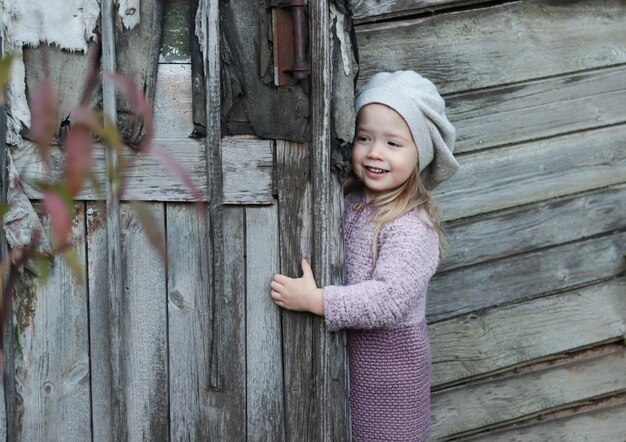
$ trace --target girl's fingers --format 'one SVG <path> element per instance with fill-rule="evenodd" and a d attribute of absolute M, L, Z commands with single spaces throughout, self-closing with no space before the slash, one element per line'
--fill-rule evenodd
<path fill-rule="evenodd" d="M 303 277 L 312 278 L 313 278 L 313 275 L 311 267 L 309 262 L 307 259 L 303 259 L 301 263 L 301 265 L 303 272 Z"/>
<path fill-rule="evenodd" d="M 274 281 L 280 284 L 284 285 L 289 282 L 290 278 L 280 274 L 275 274 L 273 277 L 273 281 Z"/>
<path fill-rule="evenodd" d="M 284 288 L 285 287 L 281 284 L 275 281 L 272 281 L 271 284 L 271 288 L 276 291 L 279 292 L 283 290 Z"/>

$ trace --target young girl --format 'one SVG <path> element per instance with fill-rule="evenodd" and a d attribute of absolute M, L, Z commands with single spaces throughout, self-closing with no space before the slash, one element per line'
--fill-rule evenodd
<path fill-rule="evenodd" d="M 350 382 L 350 403 L 353 441 L 424 441 L 430 430 L 430 376 L 431 356 L 425 314 L 427 284 L 438 267 L 443 240 L 439 221 L 428 191 L 457 172 L 458 164 L 452 154 L 456 132 L 444 114 L 445 102 L 430 81 L 411 71 L 375 74 L 357 93 L 355 100 L 357 119 L 352 154 L 352 175 L 346 186 L 344 230 L 347 285 L 318 288 L 308 262 L 302 260 L 303 278 L 294 279 L 276 274 L 271 284 L 271 296 L 278 306 L 291 310 L 308 311 L 324 316 L 329 330 L 347 329 Z"/>

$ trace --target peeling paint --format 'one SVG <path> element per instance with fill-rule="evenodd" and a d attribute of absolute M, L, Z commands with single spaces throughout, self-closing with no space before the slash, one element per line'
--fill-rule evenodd
<path fill-rule="evenodd" d="M 118 0 L 118 15 L 120 16 L 122 23 L 126 29 L 132 29 L 140 23 L 140 0 Z"/>
<path fill-rule="evenodd" d="M 340 49 L 345 75 L 349 76 L 351 72 L 351 58 L 349 46 L 346 42 L 345 21 L 344 23 L 345 15 L 338 11 L 335 5 L 331 3 L 330 8 L 331 21 L 335 21 L 335 31 L 340 44 Z"/>
<path fill-rule="evenodd" d="M 25 68 L 22 56 L 22 48 L 11 48 L 14 58 L 11 68 L 11 77 L 8 87 L 6 99 L 7 103 L 6 110 L 6 134 L 5 139 L 7 144 L 18 145 L 21 140 L 20 132 L 25 128 L 29 128 L 31 123 L 31 116 L 26 97 L 25 72 Z"/>
<path fill-rule="evenodd" d="M 41 41 L 71 51 L 87 51 L 87 42 L 95 38 L 95 29 L 97 25 L 100 11 L 98 0 L 1 0 L 0 5 L 0 12 L 3 17 L 3 34 L 11 47 L 16 48 L 22 45 L 38 46 Z"/>
<path fill-rule="evenodd" d="M 206 9 L 206 2 L 201 1 L 198 5 L 195 18 L 195 33 L 199 43 L 201 53 L 206 56 L 206 43 L 207 45 L 206 37 L 208 31 L 206 27 L 207 24 L 204 18 L 207 12 Z M 205 79 L 207 75 L 207 68 L 206 63 L 203 63 L 204 67 Z"/>

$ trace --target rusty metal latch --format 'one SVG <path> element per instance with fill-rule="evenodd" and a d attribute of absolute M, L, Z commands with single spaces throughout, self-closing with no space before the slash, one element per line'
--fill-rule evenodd
<path fill-rule="evenodd" d="M 305 23 L 305 10 L 306 0 L 272 0 L 273 38 L 274 66 L 274 82 L 276 86 L 282 86 L 288 84 L 294 79 L 300 80 L 308 78 L 309 68 L 306 58 Z"/>

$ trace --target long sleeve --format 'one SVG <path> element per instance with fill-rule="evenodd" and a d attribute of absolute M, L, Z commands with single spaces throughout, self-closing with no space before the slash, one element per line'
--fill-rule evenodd
<path fill-rule="evenodd" d="M 436 270 L 438 263 L 438 244 L 435 232 L 412 212 L 392 222 L 382 228 L 379 240 L 378 258 L 370 278 L 348 286 L 328 286 L 323 288 L 325 319 L 327 327 L 332 330 L 344 328 L 361 329 L 388 328 L 407 321 L 407 316 L 424 318 L 426 290 L 430 279 Z M 362 243 L 360 248 L 352 253 L 362 254 L 372 253 Z M 357 261 L 346 265 L 360 265 Z"/>

